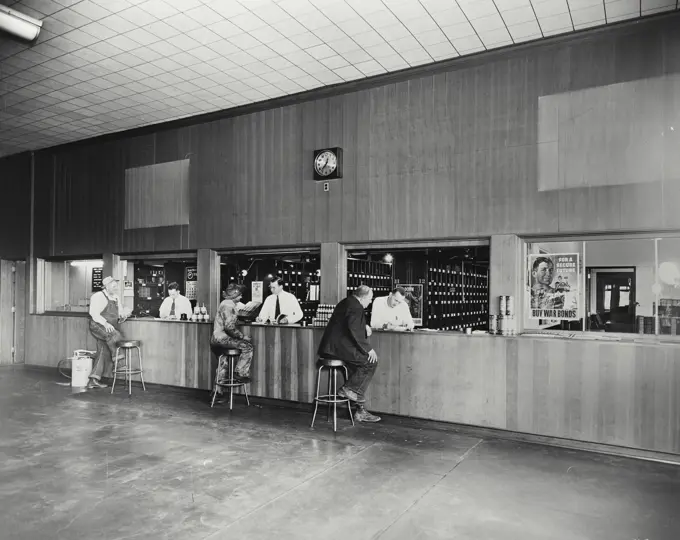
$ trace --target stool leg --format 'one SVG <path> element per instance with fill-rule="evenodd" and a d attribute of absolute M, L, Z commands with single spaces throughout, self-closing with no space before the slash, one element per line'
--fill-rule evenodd
<path fill-rule="evenodd" d="M 348 399 L 347 401 L 347 405 L 350 418 L 353 426 L 355 425 L 354 422 L 353 415 L 351 407 L 351 403 Z M 349 378 L 348 369 L 346 366 L 342 366 L 344 367 L 344 371 L 345 383 L 346 384 Z"/>
<path fill-rule="evenodd" d="M 139 361 L 140 376 L 144 392 L 145 390 L 146 392 L 145 384 L 143 376 L 143 366 L 141 350 L 138 346 L 137 349 Z"/>
<path fill-rule="evenodd" d="M 247 392 L 246 385 L 244 382 L 243 386 L 242 386 L 246 401 L 248 406 L 250 405 L 249 400 L 248 394 Z"/>
<path fill-rule="evenodd" d="M 230 406 L 229 404 L 230 412 L 233 408 L 233 397 L 234 387 L 230 385 L 233 384 L 234 378 L 234 361 L 233 357 L 229 357 L 230 387 L 229 385 L 230 401 Z"/>
<path fill-rule="evenodd" d="M 132 364 L 132 349 L 125 349 L 125 357 L 127 373 L 129 392 L 130 397 L 131 395 L 132 370 L 131 366 Z"/>
<path fill-rule="evenodd" d="M 334 368 L 329 368 L 328 371 L 328 389 L 327 393 L 329 397 L 331 395 L 332 385 L 332 374 L 334 370 Z M 331 409 L 331 403 L 329 402 L 327 406 L 327 421 L 331 420 L 330 419 Z"/>
<path fill-rule="evenodd" d="M 211 403 L 211 408 L 214 407 L 214 403 L 218 392 L 218 378 L 220 370 L 221 357 L 222 356 L 218 357 L 218 365 L 215 376 L 215 382 L 214 391 Z"/>
<path fill-rule="evenodd" d="M 119 347 L 116 349 L 115 358 L 113 359 L 114 363 L 113 374 L 113 379 L 111 393 L 112 395 L 114 390 L 116 381 L 116 374 L 118 367 L 118 356 L 120 348 Z"/>
<path fill-rule="evenodd" d="M 333 377 L 334 381 L 333 388 L 333 428 L 335 433 L 337 430 L 337 390 L 338 392 L 337 385 L 337 374 L 338 370 L 333 368 Z"/>
<path fill-rule="evenodd" d="M 321 377 L 322 366 L 318 367 L 317 379 L 315 400 L 315 405 L 312 422 L 310 427 L 313 428 L 314 426 L 315 419 L 317 412 L 319 403 L 318 399 L 319 397 L 319 393 Z"/>

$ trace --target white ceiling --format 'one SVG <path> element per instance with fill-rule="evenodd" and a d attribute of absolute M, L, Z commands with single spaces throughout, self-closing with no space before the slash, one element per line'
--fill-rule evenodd
<path fill-rule="evenodd" d="M 27 44 L 4 35 L 0 39 L 0 156 L 57 145 L 62 143 L 237 106 L 482 51 L 679 8 L 677 0 L 4 0 L 4 4 L 44 22 L 36 44 Z"/>

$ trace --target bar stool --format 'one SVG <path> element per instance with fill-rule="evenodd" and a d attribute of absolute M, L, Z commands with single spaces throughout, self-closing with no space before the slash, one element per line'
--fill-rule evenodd
<path fill-rule="evenodd" d="M 349 374 L 345 362 L 338 358 L 324 357 L 319 357 L 317 364 L 318 368 L 315 400 L 315 407 L 311 426 L 313 429 L 319 403 L 328 403 L 327 421 L 329 420 L 331 408 L 333 412 L 333 430 L 337 432 L 337 405 L 343 403 L 347 403 L 350 419 L 354 427 L 354 421 L 349 399 L 338 396 L 337 376 L 339 371 L 343 370 L 345 384 L 349 378 Z M 328 393 L 324 395 L 320 395 L 321 376 L 323 369 L 328 369 Z"/>
<path fill-rule="evenodd" d="M 115 386 L 117 375 L 123 375 L 128 384 L 129 395 L 131 395 L 132 381 L 132 375 L 140 375 L 142 386 L 144 391 L 146 390 L 143 375 L 143 366 L 140 346 L 142 341 L 136 340 L 123 340 L 116 342 L 116 352 L 114 361 L 113 378 L 111 393 L 113 393 Z M 139 367 L 135 369 L 132 368 L 132 353 L 135 348 L 138 355 Z M 121 349 L 124 351 L 124 359 L 125 365 L 119 368 L 118 364 L 119 362 L 118 357 Z"/>
<path fill-rule="evenodd" d="M 238 349 L 234 348 L 225 350 L 225 354 L 219 355 L 217 370 L 215 376 L 215 388 L 211 404 L 211 408 L 213 407 L 217 394 L 218 387 L 224 387 L 229 389 L 229 409 L 232 410 L 233 406 L 233 401 L 234 389 L 242 386 L 248 407 L 250 405 L 245 382 L 235 379 L 234 374 L 235 365 L 242 352 Z M 218 379 L 223 359 L 224 357 L 228 365 L 228 378 L 221 381 Z"/>

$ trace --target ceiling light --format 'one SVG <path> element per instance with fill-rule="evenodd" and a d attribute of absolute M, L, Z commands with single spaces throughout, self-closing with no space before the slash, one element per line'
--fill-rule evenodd
<path fill-rule="evenodd" d="M 28 41 L 34 41 L 38 36 L 42 26 L 42 22 L 3 5 L 0 5 L 0 30 L 4 31 L 15 36 Z"/>

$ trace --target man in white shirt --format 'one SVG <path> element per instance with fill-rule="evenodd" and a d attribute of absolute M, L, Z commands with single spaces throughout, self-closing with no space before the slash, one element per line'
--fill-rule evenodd
<path fill-rule="evenodd" d="M 407 302 L 405 296 L 405 290 L 401 287 L 396 287 L 388 296 L 376 298 L 373 302 L 371 321 L 371 328 L 391 330 L 400 329 L 413 330 L 415 325 Z"/>
<path fill-rule="evenodd" d="M 180 319 L 182 314 L 186 314 L 188 319 L 192 313 L 192 308 L 190 300 L 180 294 L 178 282 L 171 282 L 168 286 L 168 296 L 163 302 L 160 307 L 160 311 L 159 315 L 161 319 Z"/>
<path fill-rule="evenodd" d="M 296 297 L 292 294 L 283 290 L 283 279 L 279 277 L 275 277 L 271 282 L 269 287 L 272 294 L 266 298 L 256 322 L 269 322 L 280 324 L 295 324 L 303 318 L 303 312 Z"/>
<path fill-rule="evenodd" d="M 116 342 L 123 339 L 120 330 L 120 324 L 131 314 L 121 306 L 118 294 L 118 281 L 108 275 L 102 281 L 103 289 L 91 296 L 89 314 L 90 318 L 89 327 L 91 333 L 97 341 L 97 353 L 92 370 L 89 377 L 90 381 L 87 388 L 105 388 L 107 385 L 100 382 L 104 368 L 104 350 L 109 349 L 111 360 L 116 356 Z M 110 375 L 113 364 L 113 359 L 107 367 L 107 375 Z M 119 356 L 119 360 L 124 358 L 123 354 Z"/>

